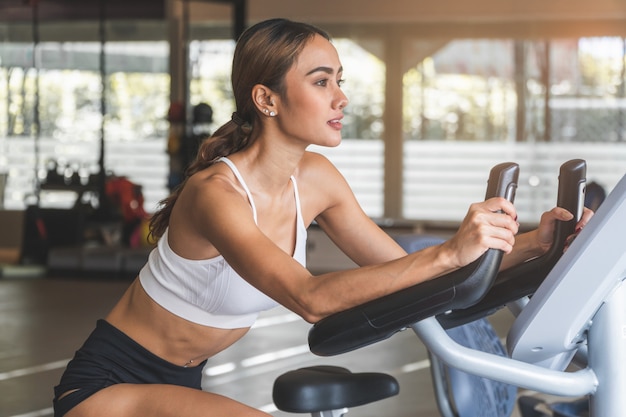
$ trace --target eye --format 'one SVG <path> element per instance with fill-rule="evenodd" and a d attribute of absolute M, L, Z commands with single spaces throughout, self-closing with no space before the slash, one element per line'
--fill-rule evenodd
<path fill-rule="evenodd" d="M 342 87 L 345 82 L 345 79 L 341 78 L 343 79 L 339 79 L 337 82 L 337 85 L 340 87 Z"/>
<path fill-rule="evenodd" d="M 328 79 L 323 79 L 318 81 L 317 80 L 316 85 L 324 87 L 327 86 L 328 82 Z"/>

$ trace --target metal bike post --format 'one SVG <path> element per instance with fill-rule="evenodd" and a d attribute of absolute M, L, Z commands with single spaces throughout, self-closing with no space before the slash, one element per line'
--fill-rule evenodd
<path fill-rule="evenodd" d="M 590 416 L 596 417 L 613 416 L 611 417 L 626 416 L 626 307 L 626 286 L 623 281 L 608 298 L 593 319 L 593 323 L 589 332 L 589 366 L 595 373 L 599 382 L 598 390 L 590 397 Z"/>

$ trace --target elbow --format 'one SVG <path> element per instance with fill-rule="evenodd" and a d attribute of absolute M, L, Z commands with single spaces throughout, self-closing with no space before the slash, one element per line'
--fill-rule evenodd
<path fill-rule="evenodd" d="M 319 297 L 315 295 L 315 291 L 310 289 L 300 294 L 294 302 L 295 306 L 294 311 L 297 314 L 310 324 L 314 324 L 330 314 L 332 314 L 325 305 L 326 304 L 323 300 L 323 297 Z"/>
<path fill-rule="evenodd" d="M 311 275 L 306 280 L 300 281 L 300 284 L 290 290 L 290 294 L 287 307 L 304 319 L 308 323 L 314 324 L 326 317 L 330 315 L 346 308 L 347 307 L 340 302 L 341 298 L 333 295 L 336 291 L 329 289 L 327 282 L 329 281 L 319 277 L 315 277 Z"/>
<path fill-rule="evenodd" d="M 323 312 L 319 310 L 315 303 L 306 303 L 300 302 L 297 309 L 296 313 L 301 317 L 307 322 L 311 324 L 314 324 L 318 322 L 328 314 L 324 314 Z"/>
<path fill-rule="evenodd" d="M 323 317 L 318 315 L 312 314 L 305 314 L 307 313 L 299 315 L 308 323 L 311 324 L 315 324 L 321 320 L 322 318 Z"/>

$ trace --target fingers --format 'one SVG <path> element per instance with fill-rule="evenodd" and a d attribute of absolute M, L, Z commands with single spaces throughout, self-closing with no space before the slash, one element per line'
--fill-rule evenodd
<path fill-rule="evenodd" d="M 567 251 L 574 240 L 578 235 L 578 233 L 574 233 L 566 238 L 564 245 L 563 252 L 564 253 Z"/>
<path fill-rule="evenodd" d="M 495 197 L 485 201 L 484 204 L 486 205 L 487 209 L 493 212 L 497 212 L 500 211 L 510 216 L 512 219 L 517 220 L 517 214 L 514 204 L 504 198 L 500 197 Z"/>
<path fill-rule="evenodd" d="M 519 228 L 519 224 L 517 221 L 517 213 L 513 204 L 504 198 L 498 197 L 485 201 L 485 206 L 490 216 L 485 220 L 491 225 L 500 228 L 506 229 L 513 233 L 513 235 L 517 234 Z"/>
<path fill-rule="evenodd" d="M 517 222 L 517 213 L 512 203 L 501 197 L 495 197 L 479 203 L 472 204 L 456 235 L 446 242 L 457 261 L 457 266 L 463 266 L 476 259 L 488 249 L 496 249 L 507 253 L 511 252 L 515 243 L 515 236 L 520 228 Z"/>
<path fill-rule="evenodd" d="M 539 228 L 542 229 L 546 228 L 550 229 L 548 233 L 551 237 L 552 230 L 554 227 L 556 221 L 567 221 L 572 220 L 573 214 L 567 210 L 563 208 L 559 207 L 554 207 L 549 211 L 545 212 L 541 215 Z"/>
<path fill-rule="evenodd" d="M 594 212 L 588 208 L 584 207 L 583 212 L 581 219 L 577 222 L 576 229 L 577 232 L 581 230 L 588 222 L 594 214 Z"/>
<path fill-rule="evenodd" d="M 583 213 L 580 220 L 577 222 L 574 233 L 566 238 L 566 242 L 565 243 L 563 252 L 567 251 L 567 250 L 571 244 L 581 231 L 586 225 L 591 218 L 593 216 L 594 212 L 588 208 L 584 207 L 583 209 Z"/>
<path fill-rule="evenodd" d="M 555 220 L 567 221 L 572 220 L 573 214 L 567 210 L 559 207 L 556 207 L 548 212 L 544 213 L 547 218 L 544 220 L 552 222 Z M 588 222 L 593 215 L 593 211 L 585 207 L 584 206 L 582 215 L 580 219 L 576 225 L 576 231 L 580 231 Z"/>
<path fill-rule="evenodd" d="M 455 248 L 461 266 L 474 260 L 488 249 L 497 249 L 509 254 L 515 242 L 515 235 L 518 231 L 518 225 L 513 216 L 517 216 L 515 210 L 511 203 L 502 198 L 494 198 L 483 202 L 472 204 L 455 238 L 451 242 Z"/>
<path fill-rule="evenodd" d="M 569 212 L 569 211 L 563 208 L 559 207 L 554 207 L 553 209 L 548 212 L 549 213 L 553 215 L 555 219 L 563 221 L 568 221 L 572 219 L 573 218 L 573 214 Z"/>
<path fill-rule="evenodd" d="M 494 228 L 489 234 L 485 235 L 483 241 L 486 248 L 502 250 L 505 253 L 509 253 L 512 251 L 515 241 L 515 234 L 509 230 L 504 228 Z"/>

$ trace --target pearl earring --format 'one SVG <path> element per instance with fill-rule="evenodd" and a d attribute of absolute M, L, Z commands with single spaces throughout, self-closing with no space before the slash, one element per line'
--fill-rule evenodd
<path fill-rule="evenodd" d="M 273 117 L 277 114 L 273 111 L 270 111 L 269 114 L 272 118 Z"/>

